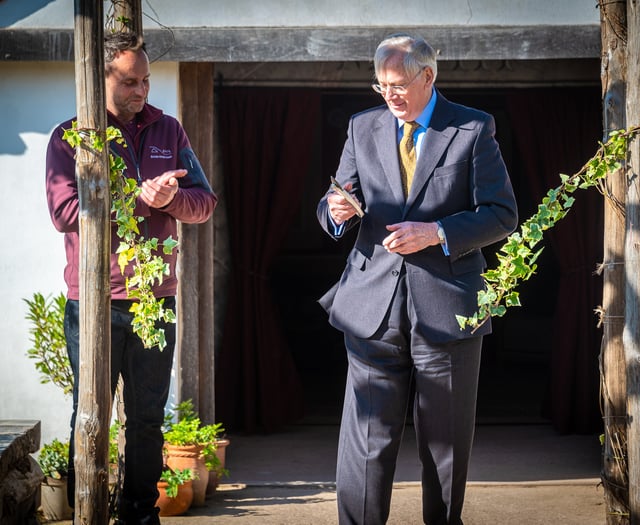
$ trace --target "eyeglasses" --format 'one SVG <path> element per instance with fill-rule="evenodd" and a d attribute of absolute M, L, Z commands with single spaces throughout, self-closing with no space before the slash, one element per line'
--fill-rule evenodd
<path fill-rule="evenodd" d="M 371 86 L 374 91 L 385 96 L 389 92 L 396 95 L 403 95 L 407 93 L 408 88 L 418 77 L 423 72 L 425 68 L 422 68 L 413 78 L 412 80 L 407 83 L 403 85 L 390 85 L 372 84 Z"/>

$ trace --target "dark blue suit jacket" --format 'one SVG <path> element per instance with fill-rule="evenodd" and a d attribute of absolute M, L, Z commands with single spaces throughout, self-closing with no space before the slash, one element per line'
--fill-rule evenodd
<path fill-rule="evenodd" d="M 328 312 L 332 326 L 361 338 L 371 337 L 379 327 L 392 300 L 403 264 L 406 270 L 407 286 L 419 319 L 419 328 L 427 339 L 436 343 L 469 337 L 469 330 L 460 331 L 455 315 L 471 316 L 477 309 L 477 293 L 483 286 L 482 273 L 487 265 L 480 249 L 508 236 L 517 226 L 517 209 L 512 187 L 496 140 L 494 119 L 486 113 L 450 102 L 439 93 L 430 124 L 423 141 L 410 193 L 405 201 L 401 183 L 397 143 L 397 121 L 385 105 L 354 115 L 350 120 L 347 137 L 336 176 L 342 186 L 350 182 L 365 211 L 362 220 L 356 216 L 348 221 L 347 228 L 359 227 L 358 236 L 340 280 L 320 301 Z M 441 246 L 433 246 L 406 256 L 388 253 L 381 244 L 388 233 L 385 226 L 403 221 L 440 222 L 445 232 L 450 255 L 446 257 Z M 319 203 L 317 211 L 319 222 L 328 234 L 334 235 L 325 195 Z M 474 335 L 481 335 L 490 332 L 490 323 L 486 323 Z"/>

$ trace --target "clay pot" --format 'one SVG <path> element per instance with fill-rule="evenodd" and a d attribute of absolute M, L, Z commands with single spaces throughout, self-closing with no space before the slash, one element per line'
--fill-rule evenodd
<path fill-rule="evenodd" d="M 55 479 L 47 476 L 41 486 L 41 504 L 43 513 L 47 520 L 51 521 L 68 520 L 72 518 L 72 509 L 69 505 L 67 499 L 67 478 Z"/>
<path fill-rule="evenodd" d="M 173 445 L 165 443 L 164 447 L 167 466 L 174 470 L 179 470 L 190 469 L 196 477 L 192 482 L 193 488 L 193 499 L 192 506 L 203 506 L 205 503 L 206 492 L 209 479 L 209 474 L 202 453 L 203 446 L 199 445 Z"/>
<path fill-rule="evenodd" d="M 225 469 L 226 459 L 226 447 L 230 444 L 230 440 L 226 439 L 219 439 L 215 441 L 216 445 L 216 454 L 220 462 L 221 468 Z M 219 485 L 220 479 L 216 471 L 209 471 L 209 482 L 207 488 L 207 494 L 213 494 Z"/>
<path fill-rule="evenodd" d="M 193 499 L 193 492 L 192 481 L 188 481 L 179 486 L 177 495 L 173 498 L 168 497 L 166 493 L 168 483 L 160 480 L 157 485 L 159 493 L 159 497 L 155 505 L 160 509 L 159 514 L 161 516 L 175 516 L 183 514 L 191 506 Z"/>

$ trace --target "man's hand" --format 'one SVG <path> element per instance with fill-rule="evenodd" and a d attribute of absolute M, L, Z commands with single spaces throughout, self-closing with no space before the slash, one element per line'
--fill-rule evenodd
<path fill-rule="evenodd" d="M 178 183 L 177 178 L 185 176 L 188 172 L 184 169 L 168 171 L 152 179 L 144 180 L 141 185 L 141 192 L 140 197 L 149 206 L 155 208 L 161 208 L 169 204 L 173 199 L 178 190 Z"/>
<path fill-rule="evenodd" d="M 339 225 L 348 220 L 356 214 L 355 208 L 343 197 L 337 193 L 330 193 L 327 199 L 330 214 L 335 224 Z M 352 183 L 347 183 L 344 187 L 345 191 L 350 192 L 352 188 Z M 354 199 L 360 204 L 360 203 L 354 195 Z"/>
<path fill-rule="evenodd" d="M 387 230 L 393 232 L 385 238 L 382 243 L 384 247 L 388 252 L 406 255 L 417 252 L 427 247 L 440 244 L 437 232 L 438 227 L 437 223 L 409 222 L 403 222 L 386 226 Z"/>

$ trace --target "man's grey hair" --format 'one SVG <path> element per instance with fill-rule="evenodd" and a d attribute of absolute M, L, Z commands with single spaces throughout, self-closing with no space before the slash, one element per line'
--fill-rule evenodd
<path fill-rule="evenodd" d="M 134 33 L 128 32 L 116 32 L 107 34 L 104 39 L 104 57 L 106 68 L 108 73 L 110 63 L 121 53 L 125 51 L 135 51 L 142 50 L 146 53 L 145 45 L 141 37 Z"/>
<path fill-rule="evenodd" d="M 436 52 L 428 43 L 424 38 L 403 33 L 389 35 L 378 45 L 374 57 L 374 67 L 376 76 L 384 70 L 389 59 L 398 55 L 402 55 L 404 72 L 410 77 L 417 75 L 419 71 L 427 67 L 433 71 L 434 82 L 437 75 L 437 65 Z"/>

